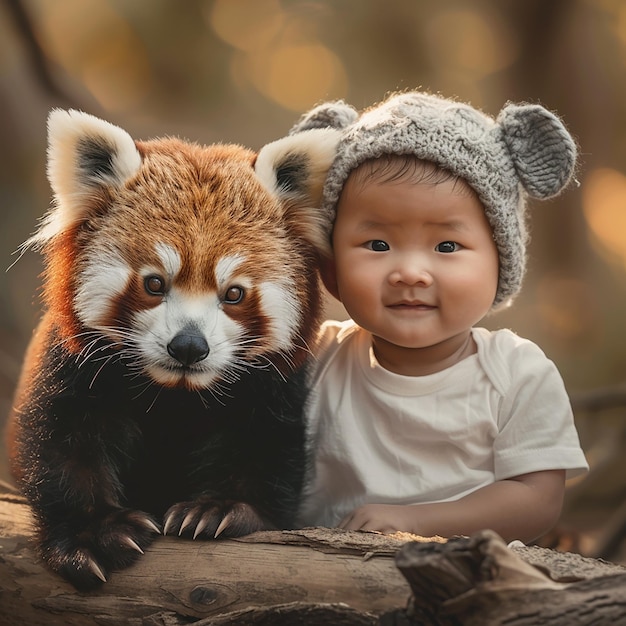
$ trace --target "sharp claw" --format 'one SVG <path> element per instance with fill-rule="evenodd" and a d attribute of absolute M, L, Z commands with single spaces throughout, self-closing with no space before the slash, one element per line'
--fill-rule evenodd
<path fill-rule="evenodd" d="M 193 539 L 197 539 L 195 538 L 204 530 L 207 525 L 210 518 L 210 515 L 206 512 L 201 518 L 198 523 L 195 530 L 193 535 Z"/>
<path fill-rule="evenodd" d="M 228 512 L 223 518 L 216 530 L 215 535 L 214 533 L 214 538 L 217 538 L 228 526 L 233 517 L 232 512 Z"/>
<path fill-rule="evenodd" d="M 180 536 L 185 529 L 190 525 L 192 521 L 195 516 L 195 511 L 192 509 L 193 510 L 189 511 L 183 520 L 180 527 L 178 535 Z"/>
<path fill-rule="evenodd" d="M 104 573 L 97 563 L 93 559 L 89 558 L 87 562 L 89 568 L 102 582 L 106 583 L 107 579 Z"/>
<path fill-rule="evenodd" d="M 132 538 L 128 537 L 124 537 L 122 542 L 130 548 L 142 554 L 144 554 L 144 552 L 141 548 Z"/>
<path fill-rule="evenodd" d="M 149 518 L 144 518 L 146 519 L 142 520 L 145 527 L 146 527 L 150 530 L 158 534 L 161 534 L 161 530 L 155 522 Z"/>
<path fill-rule="evenodd" d="M 166 518 L 165 523 L 163 531 L 163 535 L 167 535 L 169 532 L 174 526 L 174 514 L 172 513 Z"/>

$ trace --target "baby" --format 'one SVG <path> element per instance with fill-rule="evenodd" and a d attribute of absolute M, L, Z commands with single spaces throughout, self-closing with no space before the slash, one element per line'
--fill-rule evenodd
<path fill-rule="evenodd" d="M 343 304 L 351 320 L 323 324 L 315 350 L 318 362 L 312 377 L 308 412 L 313 469 L 301 515 L 302 524 L 391 532 L 406 531 L 425 536 L 468 534 L 490 527 L 507 540 L 531 541 L 549 530 L 560 516 L 566 480 L 587 470 L 564 384 L 555 366 L 535 344 L 507 330 L 491 332 L 476 325 L 485 315 L 509 303 L 519 290 L 525 270 L 527 236 L 525 225 L 526 196 L 543 199 L 557 195 L 572 179 L 576 161 L 576 145 L 558 118 L 539 105 L 507 105 L 495 120 L 468 105 L 421 92 L 397 94 L 360 115 L 343 101 L 320 105 L 304 116 L 291 133 L 327 126 L 345 129 L 326 181 L 321 210 L 327 225 L 332 251 L 322 273 L 326 287 Z"/>

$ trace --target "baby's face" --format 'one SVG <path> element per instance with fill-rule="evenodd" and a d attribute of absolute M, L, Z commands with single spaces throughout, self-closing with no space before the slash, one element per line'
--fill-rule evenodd
<path fill-rule="evenodd" d="M 498 277 L 498 254 L 482 205 L 476 196 L 462 181 L 454 180 L 415 182 L 405 178 L 389 181 L 347 181 L 339 201 L 333 235 L 333 245 L 337 286 L 340 298 L 348 313 L 356 323 L 372 333 L 377 357 L 384 365 L 384 350 L 397 348 L 422 349 L 446 342 L 466 340 L 470 330 L 491 308 L 496 292 Z"/>

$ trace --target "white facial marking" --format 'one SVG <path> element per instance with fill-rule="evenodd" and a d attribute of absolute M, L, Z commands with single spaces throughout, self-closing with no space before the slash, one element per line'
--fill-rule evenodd
<path fill-rule="evenodd" d="M 284 283 L 272 282 L 264 282 L 260 286 L 261 303 L 264 311 L 269 320 L 275 348 L 279 350 L 289 350 L 293 345 L 293 338 L 301 320 L 299 304 L 293 289 Z"/>
<path fill-rule="evenodd" d="M 216 280 L 218 287 L 220 290 L 227 286 L 233 278 L 237 269 L 242 263 L 245 260 L 243 256 L 239 255 L 224 256 L 219 260 L 216 266 L 215 273 Z"/>
<path fill-rule="evenodd" d="M 81 272 L 75 300 L 76 311 L 79 318 L 86 326 L 95 327 L 103 324 L 109 311 L 111 301 L 124 292 L 132 273 L 131 269 L 119 254 L 114 251 L 109 250 L 105 251 L 96 251 L 90 258 L 87 267 Z"/>
<path fill-rule="evenodd" d="M 180 255 L 177 250 L 168 244 L 158 243 L 155 247 L 156 252 L 162 262 L 165 272 L 170 280 L 171 280 L 177 275 L 181 268 L 182 262 Z"/>

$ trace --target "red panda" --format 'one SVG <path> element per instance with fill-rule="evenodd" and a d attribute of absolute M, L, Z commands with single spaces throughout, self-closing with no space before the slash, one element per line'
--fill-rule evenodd
<path fill-rule="evenodd" d="M 337 142 L 337 130 L 314 130 L 268 144 L 257 153 L 236 145 L 202 146 L 171 138 L 137 142 L 123 129 L 80 111 L 52 110 L 48 120 L 48 175 L 55 201 L 35 235 L 23 245 L 40 249 L 44 255 L 43 316 L 26 354 L 7 433 L 12 473 L 34 510 L 37 548 L 45 563 L 80 589 L 94 588 L 114 570 L 131 565 L 159 533 L 204 538 L 237 536 L 258 530 L 293 526 L 306 464 L 303 409 L 308 348 L 322 314 L 317 262 L 327 247 L 315 206 Z"/>

